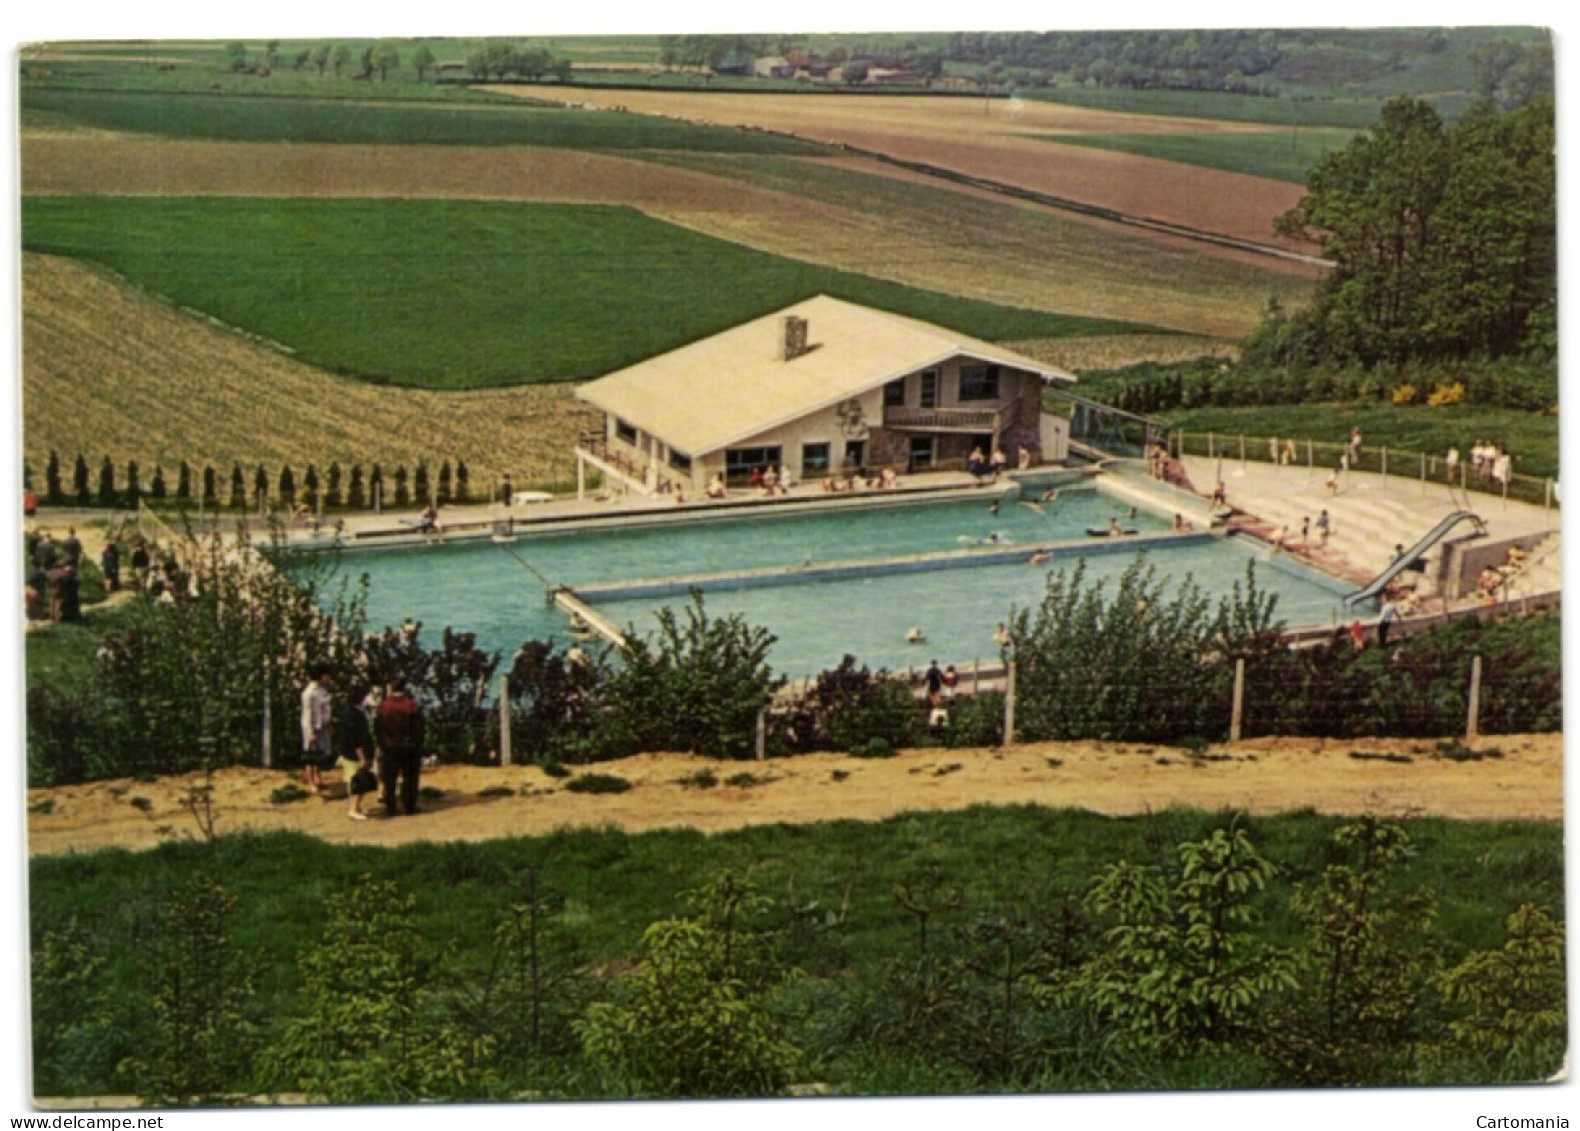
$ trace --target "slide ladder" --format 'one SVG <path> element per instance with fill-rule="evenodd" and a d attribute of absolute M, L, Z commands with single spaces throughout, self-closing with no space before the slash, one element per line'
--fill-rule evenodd
<path fill-rule="evenodd" d="M 1478 516 L 1467 510 L 1460 510 L 1449 514 L 1413 546 L 1408 549 L 1364 587 L 1346 596 L 1343 603 L 1349 606 L 1377 597 L 1396 576 L 1408 568 L 1424 553 L 1438 543 L 1461 522 L 1468 521 L 1474 525 L 1477 536 L 1485 536 L 1487 532 L 1484 523 Z"/>

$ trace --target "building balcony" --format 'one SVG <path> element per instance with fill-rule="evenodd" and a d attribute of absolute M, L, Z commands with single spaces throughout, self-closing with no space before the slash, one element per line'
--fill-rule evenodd
<path fill-rule="evenodd" d="M 882 427 L 901 432 L 995 434 L 1000 431 L 1005 419 L 1004 409 L 995 408 L 919 408 L 905 406 L 901 407 L 886 407 L 883 412 Z"/>

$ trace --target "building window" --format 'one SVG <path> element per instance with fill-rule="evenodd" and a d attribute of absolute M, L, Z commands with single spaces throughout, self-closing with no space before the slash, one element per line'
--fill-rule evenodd
<path fill-rule="evenodd" d="M 935 438 L 930 435 L 912 435 L 909 442 L 909 459 L 908 470 L 913 472 L 933 467 L 935 460 Z"/>
<path fill-rule="evenodd" d="M 960 371 L 959 400 L 963 402 L 972 401 L 995 401 L 999 399 L 999 383 L 1000 369 L 996 364 L 983 366 L 963 366 Z"/>
<path fill-rule="evenodd" d="M 802 477 L 807 479 L 825 475 L 829 471 L 831 455 L 831 444 L 826 441 L 816 443 L 803 443 L 802 448 Z"/>
<path fill-rule="evenodd" d="M 620 418 L 614 417 L 616 438 L 634 446 L 637 442 L 637 428 Z"/>
<path fill-rule="evenodd" d="M 923 408 L 937 408 L 938 401 L 939 372 L 935 369 L 924 371 L 920 376 L 920 390 L 919 405 Z"/>
<path fill-rule="evenodd" d="M 884 386 L 883 397 L 883 407 L 902 407 L 905 403 L 905 382 L 904 377 L 890 382 Z"/>
<path fill-rule="evenodd" d="M 781 447 L 777 445 L 760 447 L 731 449 L 726 450 L 726 476 L 729 483 L 737 485 L 749 481 L 751 474 L 754 470 L 761 472 L 771 465 L 777 470 L 781 463 Z"/>
<path fill-rule="evenodd" d="M 675 469 L 689 474 L 692 469 L 692 458 L 680 451 L 672 448 L 669 451 L 668 461 L 670 466 Z"/>

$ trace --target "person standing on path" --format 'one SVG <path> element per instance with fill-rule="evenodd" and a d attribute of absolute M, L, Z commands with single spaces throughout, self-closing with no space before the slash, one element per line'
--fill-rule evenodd
<path fill-rule="evenodd" d="M 935 658 L 925 672 L 925 682 L 930 704 L 935 705 L 939 702 L 944 683 L 943 674 Z"/>
<path fill-rule="evenodd" d="M 1381 607 L 1377 628 L 1378 645 L 1383 648 L 1387 645 L 1389 632 L 1399 612 L 1398 606 L 1393 598 L 1389 596 Z"/>
<path fill-rule="evenodd" d="M 363 810 L 363 798 L 378 789 L 373 770 L 374 748 L 370 725 L 372 706 L 371 694 L 366 685 L 352 685 L 350 692 L 337 709 L 333 737 L 347 791 L 349 820 L 367 820 L 367 815 Z"/>
<path fill-rule="evenodd" d="M 322 787 L 322 768 L 333 759 L 331 739 L 333 704 L 328 687 L 328 669 L 321 665 L 312 668 L 310 679 L 301 696 L 301 715 L 300 722 L 302 738 L 304 780 L 311 794 L 320 794 Z"/>
<path fill-rule="evenodd" d="M 100 561 L 101 571 L 104 577 L 107 590 L 114 593 L 120 589 L 120 553 L 118 545 L 115 541 L 110 540 L 105 543 L 101 553 Z"/>
<path fill-rule="evenodd" d="M 390 682 L 389 693 L 379 705 L 375 721 L 375 735 L 384 759 L 382 778 L 385 816 L 392 817 L 401 811 L 410 816 L 418 812 L 419 784 L 424 736 L 424 721 L 420 705 L 409 695 L 405 678 L 397 677 Z M 399 779 L 399 798 L 402 807 L 397 810 L 397 779 Z"/>

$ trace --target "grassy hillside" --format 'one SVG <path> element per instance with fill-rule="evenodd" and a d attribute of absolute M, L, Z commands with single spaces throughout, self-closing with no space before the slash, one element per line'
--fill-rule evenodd
<path fill-rule="evenodd" d="M 1239 435 L 1304 439 L 1334 444 L 1343 443 L 1350 427 L 1360 427 L 1369 447 L 1387 447 L 1442 456 L 1450 444 L 1458 445 L 1462 459 L 1475 439 L 1484 439 L 1508 445 L 1517 474 L 1538 477 L 1558 476 L 1559 468 L 1559 421 L 1558 416 L 1478 405 L 1436 407 L 1402 406 L 1373 402 L 1285 405 L 1258 407 L 1208 407 L 1163 413 L 1174 427 L 1195 434 L 1214 432 L 1221 436 Z"/>
<path fill-rule="evenodd" d="M 151 853 L 110 852 L 32 859 L 29 880 L 32 939 L 74 926 L 104 968 L 86 973 L 95 1013 L 119 1022 L 69 1066 L 47 1059 L 36 1070 L 51 1082 L 74 1070 L 80 1092 L 112 1091 L 109 1067 L 149 1037 L 153 1017 L 140 988 L 142 937 L 169 893 L 201 874 L 215 878 L 237 899 L 232 938 L 255 972 L 257 1014 L 267 1029 L 301 1007 L 297 957 L 320 940 L 329 903 L 360 877 L 393 881 L 416 899 L 416 925 L 426 947 L 446 956 L 435 972 L 449 985 L 476 985 L 489 968 L 494 928 L 518 901 L 530 871 L 557 909 L 545 948 L 552 963 L 574 952 L 578 960 L 608 966 L 632 955 L 647 924 L 684 910 L 679 896 L 730 869 L 780 904 L 774 915 L 790 958 L 805 975 L 795 1031 L 816 1058 L 807 1077 L 862 1089 L 876 1087 L 871 1067 L 849 1061 L 840 1032 L 842 1019 L 885 986 L 886 965 L 914 954 L 917 922 L 894 897 L 898 885 L 961 896 L 932 917 L 935 947 L 959 947 L 966 927 L 996 915 L 1058 915 L 1061 897 L 1083 893 L 1100 868 L 1119 860 L 1163 862 L 1179 845 L 1228 824 L 1225 815 L 1175 809 L 1132 819 L 1029 807 L 977 808 L 957 813 L 908 815 L 873 824 L 838 820 L 811 826 L 770 826 L 708 836 L 687 829 L 635 835 L 586 829 L 484 844 L 427 843 L 396 849 L 337 847 L 297 835 L 226 836 L 212 844 L 170 843 Z M 1499 945 L 1502 916 L 1522 899 L 1543 903 L 1562 915 L 1562 832 L 1553 825 L 1415 819 L 1407 823 L 1416 853 L 1395 879 L 1400 891 L 1430 886 L 1441 911 L 1435 929 L 1453 961 L 1471 949 Z M 1279 870 L 1255 902 L 1265 919 L 1257 931 L 1269 944 L 1295 945 L 1301 934 L 1288 905 L 1293 885 L 1314 880 L 1334 857 L 1329 838 L 1339 821 L 1306 813 L 1236 821 Z M 1153 1064 L 1142 1087 L 1180 1086 L 1193 1078 L 1189 1066 Z M 1063 1086 L 1088 1089 L 1123 1086 L 1074 1065 Z M 900 1090 L 933 1090 L 940 1078 L 926 1075 Z M 1066 916 L 1086 914 L 1068 903 Z"/>
<path fill-rule="evenodd" d="M 396 384 L 457 388 L 588 378 L 636 361 L 821 292 L 957 328 L 988 339 L 1021 339 L 1118 332 L 1136 327 L 963 300 L 765 254 L 679 229 L 622 208 L 436 201 L 59 197 L 28 199 L 23 208 L 23 247 L 102 263 L 144 289 L 287 348 L 303 360 L 333 371 Z"/>

